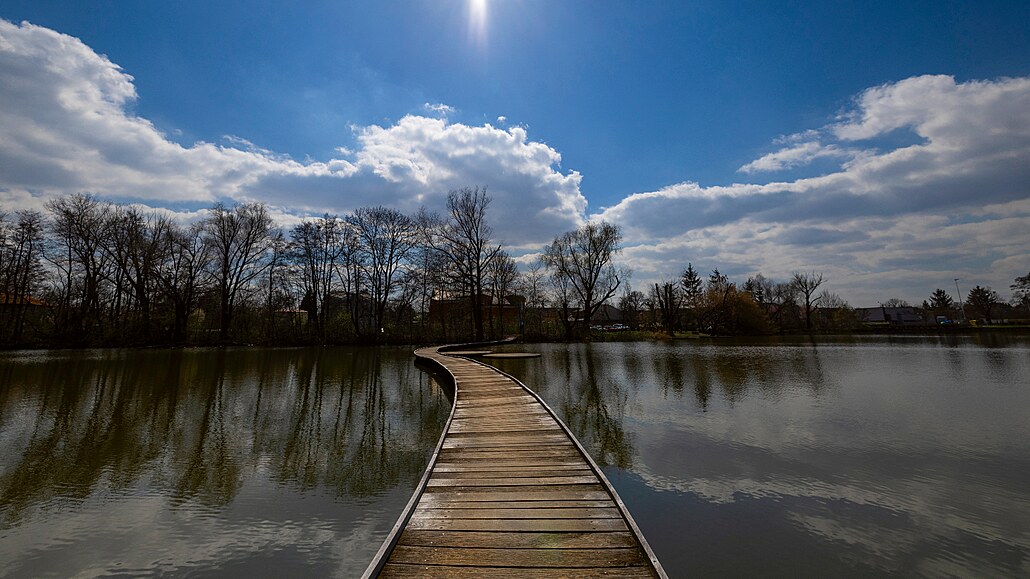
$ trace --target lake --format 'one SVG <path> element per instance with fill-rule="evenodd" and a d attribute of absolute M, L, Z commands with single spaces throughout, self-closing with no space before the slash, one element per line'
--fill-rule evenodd
<path fill-rule="evenodd" d="M 542 358 L 493 362 L 537 390 L 583 442 L 611 479 L 671 576 L 1009 576 L 1030 574 L 1030 338 L 986 334 L 969 337 L 868 336 L 507 346 L 542 353 Z M 440 434 L 451 404 L 439 383 L 414 367 L 409 348 L 112 350 L 0 353 L 0 558 L 5 576 L 189 575 L 202 576 L 355 576 L 363 570 L 403 508 Z"/>
<path fill-rule="evenodd" d="M 808 338 L 545 345 L 536 348 L 544 355 L 538 362 L 496 364 L 535 386 L 601 464 L 671 576 L 955 576 L 1030 576 L 1030 339 L 989 335 L 978 337 L 874 337 Z"/>

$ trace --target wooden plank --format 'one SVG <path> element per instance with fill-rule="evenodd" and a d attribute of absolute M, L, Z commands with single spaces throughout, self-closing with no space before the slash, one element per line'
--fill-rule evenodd
<path fill-rule="evenodd" d="M 463 486 L 468 487 L 489 486 L 493 487 L 502 486 L 562 485 L 583 484 L 592 483 L 598 479 L 591 474 L 590 476 L 552 476 L 521 478 L 473 478 L 453 479 L 434 477 L 427 482 L 429 487 Z"/>
<path fill-rule="evenodd" d="M 520 460 L 540 458 L 580 458 L 572 445 L 565 445 L 559 448 L 549 448 L 533 447 L 515 452 L 507 451 L 499 451 L 487 449 L 469 449 L 465 448 L 451 449 L 442 449 L 439 456 L 441 460 L 470 460 L 477 459 L 488 460 L 503 459 L 507 458 Z"/>
<path fill-rule="evenodd" d="M 452 419 L 452 423 L 477 422 L 493 423 L 496 422 L 524 422 L 545 423 L 549 425 L 553 425 L 556 423 L 549 417 L 542 414 L 529 414 L 525 413 L 481 416 L 467 415 L 458 412 Z"/>
<path fill-rule="evenodd" d="M 475 420 L 473 421 L 461 421 L 451 427 L 448 434 L 466 434 L 478 432 L 491 433 L 516 432 L 535 432 L 562 435 L 561 430 L 552 424 L 541 421 L 524 420 L 518 421 L 493 422 L 486 420 Z"/>
<path fill-rule="evenodd" d="M 461 531 L 521 531 L 554 532 L 568 531 L 572 532 L 607 531 L 625 531 L 629 529 L 623 519 L 501 519 L 503 520 L 422 518 L 417 513 L 408 522 L 407 528 L 417 529 Z"/>
<path fill-rule="evenodd" d="M 551 488 L 551 490 L 542 490 L 543 487 L 535 487 L 513 488 L 509 487 L 475 488 L 438 487 L 423 493 L 423 500 L 427 497 L 435 497 L 440 500 L 493 501 L 520 501 L 524 502 L 558 500 L 605 500 L 610 498 L 606 491 L 601 488 L 590 489 L 579 486 L 566 485 Z"/>
<path fill-rule="evenodd" d="M 561 459 L 549 462 L 544 459 L 536 459 L 497 461 L 457 462 L 439 462 L 434 469 L 434 473 L 457 472 L 510 472 L 514 469 L 531 469 L 543 467 L 556 471 L 580 470 L 584 468 L 583 464 Z"/>
<path fill-rule="evenodd" d="M 490 409 L 497 409 L 516 410 L 522 408 L 530 409 L 538 407 L 536 400 L 519 398 L 514 400 L 501 398 L 495 399 L 486 399 L 470 401 L 463 400 L 459 398 L 455 403 L 456 410 L 469 409 L 475 409 L 479 410 Z"/>
<path fill-rule="evenodd" d="M 556 435 L 562 435 L 560 430 L 556 427 L 544 424 L 534 424 L 530 423 L 514 424 L 504 424 L 490 425 L 486 423 L 478 424 L 463 424 L 452 426 L 449 431 L 449 434 L 467 434 L 482 433 L 486 434 L 497 433 L 533 433 L 552 432 Z"/>
<path fill-rule="evenodd" d="M 527 501 L 474 501 L 452 500 L 437 498 L 426 498 L 435 496 L 440 493 L 424 494 L 418 508 L 423 509 L 441 508 L 464 509 L 524 509 L 547 508 L 617 508 L 612 500 L 549 500 Z"/>
<path fill-rule="evenodd" d="M 437 547 L 397 545 L 391 558 L 391 562 L 399 563 L 468 566 L 483 567 L 499 566 L 531 568 L 583 568 L 640 566 L 646 563 L 641 552 L 635 548 L 585 549 L 531 549 L 509 548 L 505 549 Z"/>
<path fill-rule="evenodd" d="M 614 519 L 621 519 L 621 514 L 615 506 L 608 508 L 528 508 L 511 509 L 505 508 L 492 509 L 430 508 L 419 508 L 417 514 L 420 518 L 435 519 Z"/>
<path fill-rule="evenodd" d="M 531 478 L 562 477 L 587 477 L 594 481 L 594 473 L 583 465 L 580 468 L 571 470 L 541 469 L 513 469 L 509 471 L 470 471 L 448 472 L 434 471 L 434 478 L 453 480 L 488 478 L 498 478 L 503 477 L 507 479 Z"/>
<path fill-rule="evenodd" d="M 646 578 L 655 576 L 652 570 L 647 566 L 614 568 L 558 568 L 534 569 L 503 567 L 473 567 L 402 564 L 388 563 L 379 576 L 387 579 L 397 577 L 425 579 L 465 579 L 470 578 L 503 579 L 552 579 L 557 578 L 580 579 L 595 579 L 617 577 L 628 579 Z"/>
<path fill-rule="evenodd" d="M 557 435 L 536 437 L 527 435 L 517 436 L 511 435 L 504 437 L 489 437 L 463 438 L 459 436 L 452 436 L 448 435 L 444 442 L 443 448 L 448 449 L 462 448 L 467 449 L 492 449 L 514 451 L 521 449 L 529 450 L 540 445 L 556 445 L 560 443 L 569 444 L 567 439 Z"/>
<path fill-rule="evenodd" d="M 572 532 L 552 533 L 530 532 L 451 532 L 407 529 L 400 537 L 399 544 L 418 546 L 503 548 L 624 548 L 636 546 L 636 540 L 630 532 Z"/>
<path fill-rule="evenodd" d="M 531 433 L 521 433 L 516 436 L 523 440 L 532 440 L 536 439 L 545 440 L 554 440 L 571 444 L 569 438 L 560 429 L 550 430 L 543 432 L 538 435 L 534 435 Z M 459 433 L 448 433 L 446 438 L 455 439 L 463 439 L 471 441 L 480 440 L 495 440 L 507 438 L 504 434 L 499 433 L 495 434 L 491 434 L 475 435 Z"/>

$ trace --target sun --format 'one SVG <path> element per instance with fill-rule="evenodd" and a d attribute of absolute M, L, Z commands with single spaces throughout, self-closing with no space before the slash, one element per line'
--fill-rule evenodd
<path fill-rule="evenodd" d="M 476 44 L 481 46 L 485 44 L 487 32 L 487 0 L 469 0 L 469 34 L 470 40 Z"/>

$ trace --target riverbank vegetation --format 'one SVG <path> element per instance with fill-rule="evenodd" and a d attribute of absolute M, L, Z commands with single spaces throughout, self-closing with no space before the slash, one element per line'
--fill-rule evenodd
<path fill-rule="evenodd" d="M 1000 298 L 991 288 L 974 287 L 962 308 L 940 288 L 919 309 L 889 299 L 872 318 L 825 288 L 825 277 L 819 272 L 795 272 L 788 280 L 775 281 L 757 273 L 738 284 L 716 269 L 706 276 L 689 263 L 677 279 L 654 284 L 644 292 L 630 288 L 628 270 L 617 265 L 622 237 L 618 226 L 594 222 L 557 236 L 537 262 L 520 265 L 493 236 L 486 217 L 491 198 L 479 187 L 450 192 L 443 215 L 422 210 L 410 215 L 387 207 L 364 207 L 347 214 L 306 218 L 281 229 L 265 204 L 214 205 L 189 224 L 133 205 L 117 205 L 86 194 L 52 199 L 44 212 L 24 211 L 0 217 L 0 346 L 66 347 L 252 343 L 316 344 L 331 343 L 406 343 L 473 340 L 515 335 L 531 340 L 578 339 L 613 335 L 723 335 L 805 331 L 845 331 L 882 323 L 908 323 L 909 318 L 944 323 L 1030 317 L 1030 275 L 1015 279 L 1013 305 L 999 315 Z"/>

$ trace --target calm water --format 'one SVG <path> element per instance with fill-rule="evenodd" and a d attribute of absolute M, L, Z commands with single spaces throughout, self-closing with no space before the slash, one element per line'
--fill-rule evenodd
<path fill-rule="evenodd" d="M 353 576 L 361 573 L 394 523 L 420 477 L 451 407 L 438 385 L 414 367 L 409 349 L 337 349 L 156 350 L 150 351 L 106 350 L 76 352 L 0 354 L 0 575 L 13 577 L 136 576 Z"/>
<path fill-rule="evenodd" d="M 809 341 L 771 339 L 750 341 L 550 345 L 519 347 L 543 352 L 542 359 L 496 363 L 537 389 L 603 465 L 670 575 L 781 577 L 814 576 L 1030 576 L 1030 339 L 1007 337 L 970 338 L 858 337 Z"/>
<path fill-rule="evenodd" d="M 1030 339 L 1009 337 L 951 339 L 862 337 L 845 339 L 593 344 L 517 346 L 544 353 L 542 358 L 497 363 L 540 391 L 603 465 L 671 576 L 1030 576 Z M 363 570 L 409 498 L 440 433 L 451 405 L 437 383 L 413 367 L 409 349 L 352 349 L 343 348 L 0 353 L 0 576 L 355 576 Z"/>

